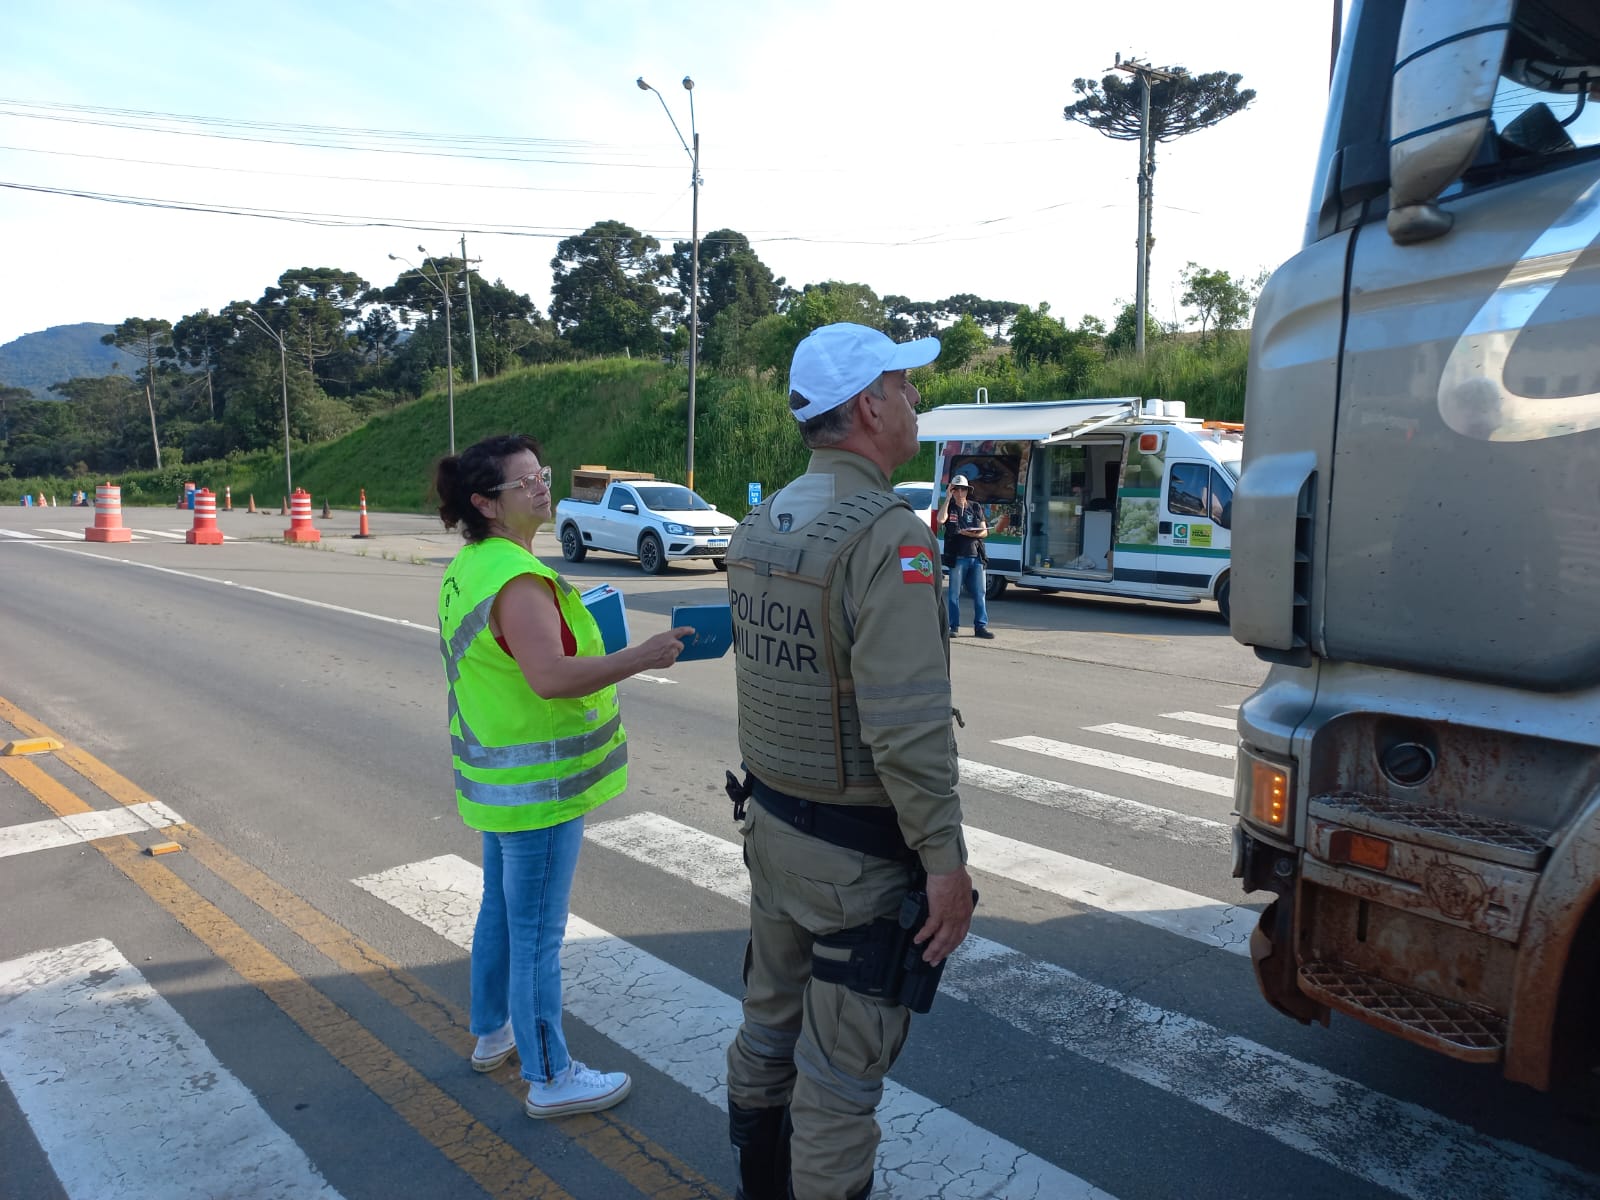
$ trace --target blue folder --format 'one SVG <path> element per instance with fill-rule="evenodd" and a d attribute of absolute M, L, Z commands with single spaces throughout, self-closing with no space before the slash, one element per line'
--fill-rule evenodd
<path fill-rule="evenodd" d="M 671 613 L 671 627 L 690 626 L 697 632 L 683 639 L 684 647 L 678 661 L 718 658 L 726 654 L 732 644 L 731 609 L 727 603 L 703 605 L 674 606 Z"/>
<path fill-rule="evenodd" d="M 625 605 L 622 594 L 612 585 L 602 584 L 581 593 L 580 598 L 598 625 L 603 639 L 606 654 L 614 653 L 626 647 L 630 641 Z"/>

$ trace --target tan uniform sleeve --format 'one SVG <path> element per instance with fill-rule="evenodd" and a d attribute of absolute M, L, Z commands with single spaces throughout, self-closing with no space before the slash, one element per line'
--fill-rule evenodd
<path fill-rule="evenodd" d="M 882 517 L 852 551 L 845 567 L 844 618 L 852 632 L 851 669 L 863 740 L 873 754 L 876 772 L 895 808 L 903 835 L 929 874 L 944 874 L 966 863 L 951 712 L 947 627 L 941 568 L 929 531 L 910 511 L 894 510 Z M 903 568 L 902 548 L 917 548 L 927 559 Z"/>

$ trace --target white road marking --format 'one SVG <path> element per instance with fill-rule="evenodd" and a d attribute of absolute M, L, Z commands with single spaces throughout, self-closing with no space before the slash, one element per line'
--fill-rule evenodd
<path fill-rule="evenodd" d="M 1055 808 L 1188 844 L 1226 851 L 1231 845 L 1230 826 L 1222 822 L 1164 809 L 1159 807 L 962 758 L 960 762 L 960 782 L 965 785 L 971 785 L 1043 806 Z"/>
<path fill-rule="evenodd" d="M 562 959 L 566 1011 L 710 1103 L 725 1108 L 725 1052 L 741 1020 L 740 1002 L 574 915 L 569 917 Z M 923 1200 L 932 1195 L 1020 1200 L 1110 1200 L 1107 1193 L 889 1080 L 877 1116 L 884 1133 L 879 1148 L 877 1194 L 900 1200 Z M 353 882 L 466 950 L 470 945 L 482 884 L 481 869 L 458 856 L 447 855 L 358 879 Z"/>
<path fill-rule="evenodd" d="M 1098 733 L 1233 761 L 1237 755 L 1234 745 L 1114 722 L 1085 727 L 1086 732 Z"/>
<path fill-rule="evenodd" d="M 0 963 L 0 1006 L 7 1014 L 0 1035 L 0 1070 L 69 1200 L 165 1200 L 222 1196 L 243 1200 L 294 1197 L 298 1200 L 338 1200 L 338 1194 L 243 1084 L 229 1072 L 161 994 L 107 940 L 97 939 Z"/>
<path fill-rule="evenodd" d="M 85 540 L 84 530 L 66 530 L 53 528 L 37 527 L 39 532 L 51 534 L 67 539 L 81 541 Z"/>
<path fill-rule="evenodd" d="M 115 558 L 89 551 L 72 549 L 40 543 L 43 548 L 120 565 L 132 566 L 178 577 L 216 584 L 300 604 L 405 627 L 437 635 L 438 631 L 435 626 L 381 615 L 304 597 L 291 595 L 259 587 L 236 584 L 232 581 L 206 576 L 196 573 L 133 560 Z"/>
<path fill-rule="evenodd" d="M 7 537 L 22 540 L 39 540 L 39 534 L 16 530 L 0 529 L 0 537 Z"/>
<path fill-rule="evenodd" d="M 1457 1200 L 1463 1179 L 1496 1180 L 1505 1194 L 1577 1199 L 1594 1196 L 1600 1178 L 1538 1152 L 1484 1135 L 1414 1104 L 1398 1100 L 1188 1016 L 1163 1009 L 1088 980 L 1068 970 L 974 935 L 951 958 L 941 989 L 1018 1029 L 1036 1043 L 1049 1043 L 1159 1089 L 1374 1184 L 1416 1200 Z M 586 837 L 730 899 L 748 902 L 738 845 L 646 812 L 587 826 Z M 966 830 L 975 868 L 988 872 L 995 865 L 993 837 Z M 1041 874 L 1060 867 L 1061 856 L 1038 851 Z M 1167 889 L 1179 903 L 1188 894 Z"/>
<path fill-rule="evenodd" d="M 160 801 L 151 801 L 109 810 L 101 810 L 0 828 L 0 858 L 113 836 L 141 833 L 183 823 L 182 818 Z"/>
<path fill-rule="evenodd" d="M 1164 718 L 1182 721 L 1235 732 L 1237 726 L 1236 720 L 1205 713 L 1189 711 L 1178 711 L 1159 714 Z"/>
<path fill-rule="evenodd" d="M 1234 782 L 1232 776 L 1220 776 L 1101 750 L 1034 736 L 997 739 L 996 744 L 1047 755 L 1086 766 L 1132 775 L 1149 780 L 1229 798 L 1234 795 Z"/>
<path fill-rule="evenodd" d="M 169 532 L 167 531 L 133 527 L 133 533 L 142 534 L 165 539 L 184 540 L 185 532 L 181 531 Z"/>

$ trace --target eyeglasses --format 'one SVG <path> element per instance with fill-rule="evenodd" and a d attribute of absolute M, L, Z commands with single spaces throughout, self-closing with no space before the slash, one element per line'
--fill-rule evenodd
<path fill-rule="evenodd" d="M 552 469 L 546 466 L 537 471 L 498 485 L 488 491 L 495 493 L 517 488 L 527 488 L 537 478 L 548 491 L 552 481 Z"/>

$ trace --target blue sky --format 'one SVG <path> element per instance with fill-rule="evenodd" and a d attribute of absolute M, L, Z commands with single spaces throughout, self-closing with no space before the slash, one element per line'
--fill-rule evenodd
<path fill-rule="evenodd" d="M 641 73 L 661 91 L 687 137 L 690 111 L 679 79 L 692 74 L 701 153 L 700 233 L 728 226 L 749 235 L 762 259 L 793 285 L 837 279 L 926 300 L 966 292 L 1110 318 L 1133 293 L 1137 147 L 1062 121 L 1075 76 L 1100 77 L 1118 52 L 1200 71 L 1235 70 L 1259 93 L 1255 106 L 1217 127 L 1159 148 L 1150 307 L 1163 320 L 1178 315 L 1178 273 L 1189 260 L 1251 276 L 1293 254 L 1302 232 L 1325 93 L 1332 3 L 1275 0 L 967 3 L 773 2 L 416 3 L 108 4 L 61 0 L 10 12 L 0 55 L 0 183 L 172 201 L 379 219 L 391 227 L 335 227 L 94 201 L 0 187 L 9 287 L 0 290 L 0 344 L 52 324 L 182 315 L 258 296 L 288 267 L 332 265 L 385 285 L 398 273 L 388 254 L 451 253 L 464 229 L 482 271 L 547 305 L 555 243 L 599 219 L 616 218 L 669 242 L 690 236 L 690 165 L 658 100 L 633 85 Z M 403 153 L 299 146 L 118 127 L 105 115 L 65 110 L 63 104 L 168 113 L 227 122 L 277 122 L 453 136 L 452 153 L 475 153 L 467 137 L 543 139 L 516 161 Z"/>

